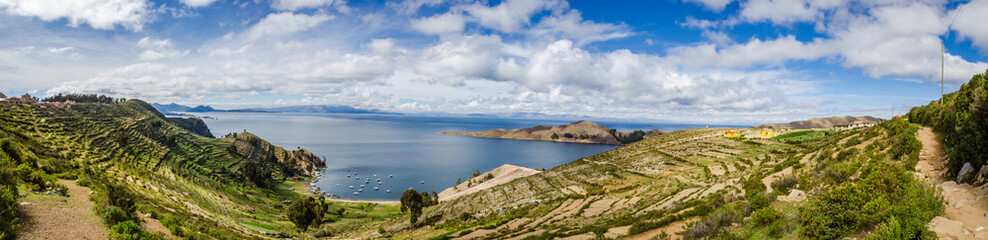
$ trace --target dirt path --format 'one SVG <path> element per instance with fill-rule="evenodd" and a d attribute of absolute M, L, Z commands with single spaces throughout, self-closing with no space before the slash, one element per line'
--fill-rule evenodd
<path fill-rule="evenodd" d="M 923 144 L 920 159 L 916 166 L 917 171 L 923 173 L 930 182 L 939 186 L 943 189 L 945 204 L 945 218 L 937 217 L 928 225 L 942 239 L 988 239 L 988 219 L 986 215 L 988 211 L 988 197 L 984 197 L 973 187 L 967 184 L 958 184 L 953 181 L 946 181 L 942 176 L 945 171 L 946 158 L 941 144 L 935 133 L 929 128 L 924 127 L 917 133 L 917 137 Z"/>
<path fill-rule="evenodd" d="M 59 183 L 68 186 L 69 197 L 58 197 L 42 196 L 31 193 L 20 201 L 30 202 L 30 205 L 21 205 L 18 210 L 22 223 L 22 227 L 19 234 L 19 239 L 107 239 L 107 229 L 101 225 L 99 220 L 91 210 L 94 203 L 88 200 L 90 189 L 79 186 L 73 181 L 59 180 Z"/>

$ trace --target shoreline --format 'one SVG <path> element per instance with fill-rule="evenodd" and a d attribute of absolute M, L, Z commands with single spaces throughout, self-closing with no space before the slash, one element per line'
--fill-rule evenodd
<path fill-rule="evenodd" d="M 305 181 L 298 181 L 298 183 L 302 183 L 300 187 L 296 192 L 300 192 L 304 195 L 317 197 L 322 196 L 328 201 L 342 202 L 353 203 L 370 203 L 392 205 L 400 205 L 400 200 L 357 200 L 353 199 L 333 198 L 326 196 L 330 194 L 321 191 L 315 192 L 311 191 L 310 185 L 321 177 L 321 173 L 319 175 L 312 177 L 312 179 Z"/>

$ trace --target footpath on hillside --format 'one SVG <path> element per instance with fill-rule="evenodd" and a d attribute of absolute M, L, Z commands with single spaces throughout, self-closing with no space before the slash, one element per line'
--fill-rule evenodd
<path fill-rule="evenodd" d="M 107 239 L 107 229 L 101 225 L 99 218 L 95 216 L 92 210 L 94 203 L 88 200 L 90 189 L 77 185 L 75 181 L 59 180 L 59 183 L 68 187 L 69 197 L 47 196 L 28 193 L 27 197 L 21 199 L 22 203 L 18 210 L 21 220 L 21 229 L 18 235 L 20 239 Z"/>
<path fill-rule="evenodd" d="M 940 239 L 988 239 L 988 198 L 985 187 L 977 188 L 967 184 L 958 184 L 954 181 L 943 177 L 946 172 L 946 156 L 940 141 L 936 134 L 930 128 L 924 127 L 917 132 L 917 138 L 924 144 L 920 155 L 920 159 L 916 166 L 917 171 L 924 174 L 926 178 L 930 183 L 941 187 L 943 191 L 945 204 L 945 216 L 935 217 L 929 224 L 930 229 L 936 233 Z"/>

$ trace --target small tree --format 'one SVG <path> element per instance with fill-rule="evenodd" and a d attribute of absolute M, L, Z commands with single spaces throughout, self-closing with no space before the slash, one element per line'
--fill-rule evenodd
<path fill-rule="evenodd" d="M 311 226 L 317 226 L 320 224 L 325 212 L 325 205 L 324 201 L 311 197 L 297 200 L 290 205 L 287 210 L 287 214 L 290 221 L 294 223 L 301 233 L 307 230 Z"/>
<path fill-rule="evenodd" d="M 402 212 L 410 212 L 410 224 L 414 226 L 415 223 L 422 212 L 422 208 L 424 207 L 424 202 L 421 195 L 415 190 L 410 188 L 402 194 L 400 199 Z"/>
<path fill-rule="evenodd" d="M 551 140 L 552 139 L 554 140 L 559 138 L 559 135 L 557 133 L 553 133 L 551 136 Z"/>
<path fill-rule="evenodd" d="M 480 175 L 480 174 L 479 170 L 475 170 L 475 171 L 472 176 L 472 178 L 474 178 Z"/>

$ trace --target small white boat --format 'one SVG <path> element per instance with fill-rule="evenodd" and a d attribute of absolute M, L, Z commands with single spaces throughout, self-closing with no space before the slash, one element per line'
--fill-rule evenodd
<path fill-rule="evenodd" d="M 339 184 L 335 184 L 339 187 L 341 185 Z"/>
<path fill-rule="evenodd" d="M 395 176 L 391 175 L 388 177 L 392 178 Z"/>
<path fill-rule="evenodd" d="M 378 182 L 379 185 L 383 185 L 383 183 L 382 182 Z"/>
<path fill-rule="evenodd" d="M 361 188 L 365 187 L 365 185 L 359 185 L 360 189 Z"/>
<path fill-rule="evenodd" d="M 362 192 L 363 190 L 364 189 L 359 189 L 358 192 Z"/>
<path fill-rule="evenodd" d="M 353 195 L 359 195 L 359 192 L 354 192 Z"/>
<path fill-rule="evenodd" d="M 388 193 L 392 192 L 391 191 L 390 189 L 385 191 Z"/>
<path fill-rule="evenodd" d="M 425 181 L 424 180 L 420 182 L 420 184 L 424 184 Z"/>
<path fill-rule="evenodd" d="M 374 187 L 374 190 L 379 190 L 379 188 L 378 187 Z"/>
<path fill-rule="evenodd" d="M 377 177 L 376 173 L 375 175 L 374 173 L 373 177 Z"/>
<path fill-rule="evenodd" d="M 350 185 L 349 188 L 352 189 L 355 187 L 352 185 Z"/>

